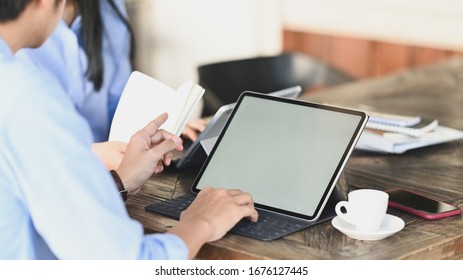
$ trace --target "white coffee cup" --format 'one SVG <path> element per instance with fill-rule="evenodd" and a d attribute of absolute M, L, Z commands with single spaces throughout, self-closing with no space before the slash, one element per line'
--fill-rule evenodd
<path fill-rule="evenodd" d="M 344 221 L 355 226 L 356 230 L 364 232 L 373 232 L 378 231 L 385 217 L 387 209 L 389 195 L 382 191 L 370 189 L 362 189 L 353 191 L 348 194 L 348 201 L 342 201 L 338 202 L 335 208 L 336 214 Z M 344 207 L 345 212 L 341 211 Z"/>

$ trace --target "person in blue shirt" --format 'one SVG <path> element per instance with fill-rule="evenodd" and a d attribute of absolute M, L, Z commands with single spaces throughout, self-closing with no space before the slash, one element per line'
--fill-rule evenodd
<path fill-rule="evenodd" d="M 67 0 L 64 16 L 51 36 L 40 48 L 23 50 L 18 52 L 17 56 L 35 65 L 44 71 L 48 71 L 57 78 L 79 113 L 87 120 L 92 130 L 95 142 L 107 141 L 109 133 L 110 124 L 121 94 L 132 70 L 130 58 L 132 50 L 132 32 L 126 18 L 126 11 L 123 0 L 99 0 L 95 1 Z"/>
<path fill-rule="evenodd" d="M 65 0 L 0 0 L 0 110 L 0 206 L 0 259 L 176 259 L 193 258 L 204 243 L 219 239 L 244 216 L 257 221 L 257 214 L 250 195 L 237 190 L 207 188 L 201 192 L 189 208 L 182 213 L 179 223 L 167 233 L 144 235 L 142 226 L 128 216 L 126 209 L 118 191 L 118 186 L 133 195 L 153 173 L 162 172 L 164 166 L 170 164 L 173 149 L 182 150 L 182 139 L 158 128 L 167 120 L 167 114 L 161 115 L 133 136 L 128 144 L 120 166 L 114 172 L 117 184 L 91 149 L 93 138 L 87 122 L 80 116 L 56 79 L 47 72 L 37 70 L 14 56 L 20 49 L 39 47 L 54 30 L 63 13 Z"/>
<path fill-rule="evenodd" d="M 93 150 L 102 160 L 109 169 L 117 168 L 127 144 L 120 142 L 107 142 L 111 123 L 118 103 L 126 83 L 132 71 L 131 59 L 133 55 L 133 34 L 127 19 L 126 9 L 123 0 L 68 0 L 65 7 L 63 18 L 51 36 L 40 48 L 20 50 L 16 56 L 44 71 L 50 72 L 59 82 L 79 113 L 87 120 L 93 133 L 94 141 Z M 183 135 L 195 141 L 196 131 L 202 131 L 207 123 L 203 119 L 189 122 Z"/>

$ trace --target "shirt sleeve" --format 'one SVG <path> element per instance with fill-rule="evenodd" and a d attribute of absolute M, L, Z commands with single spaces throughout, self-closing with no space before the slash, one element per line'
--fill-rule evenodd
<path fill-rule="evenodd" d="M 144 235 L 142 225 L 129 217 L 124 204 L 110 175 L 99 160 L 91 151 L 91 133 L 85 121 L 75 111 L 71 103 L 64 94 L 50 83 L 31 84 L 31 98 L 23 99 L 11 110 L 9 126 L 5 128 L 7 130 L 5 144 L 11 146 L 12 159 L 11 165 L 21 191 L 21 199 L 30 214 L 31 223 L 58 259 L 135 259 L 139 258 L 154 259 L 185 259 L 189 255 L 186 246 L 180 238 L 168 234 Z"/>
<path fill-rule="evenodd" d="M 104 28 L 103 43 L 103 57 L 104 67 L 106 71 L 105 76 L 108 99 L 108 113 L 109 123 L 112 121 L 116 108 L 126 83 L 132 71 L 132 67 L 130 59 L 131 47 L 131 38 L 129 30 L 114 10 L 109 4 L 108 1 L 101 1 L 100 3 L 103 25 L 111 28 Z M 124 1 L 118 0 L 113 2 L 121 15 L 127 18 L 127 13 Z"/>

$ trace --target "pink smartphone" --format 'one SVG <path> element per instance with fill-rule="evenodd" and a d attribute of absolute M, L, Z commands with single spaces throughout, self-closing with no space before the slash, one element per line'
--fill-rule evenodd
<path fill-rule="evenodd" d="M 389 195 L 389 206 L 403 211 L 408 212 L 417 216 L 429 220 L 433 220 L 456 215 L 460 215 L 462 211 L 459 207 L 452 205 L 427 197 L 421 195 L 413 192 L 402 189 L 395 189 L 386 191 Z"/>

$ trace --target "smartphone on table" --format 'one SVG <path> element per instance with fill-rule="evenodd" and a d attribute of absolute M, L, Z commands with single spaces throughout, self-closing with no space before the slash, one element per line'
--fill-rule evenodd
<path fill-rule="evenodd" d="M 401 189 L 394 189 L 392 190 L 386 191 L 389 195 L 389 206 L 403 211 L 408 212 L 417 216 L 429 220 L 433 220 L 461 214 L 463 212 L 459 207 L 430 198 L 407 190 Z"/>

